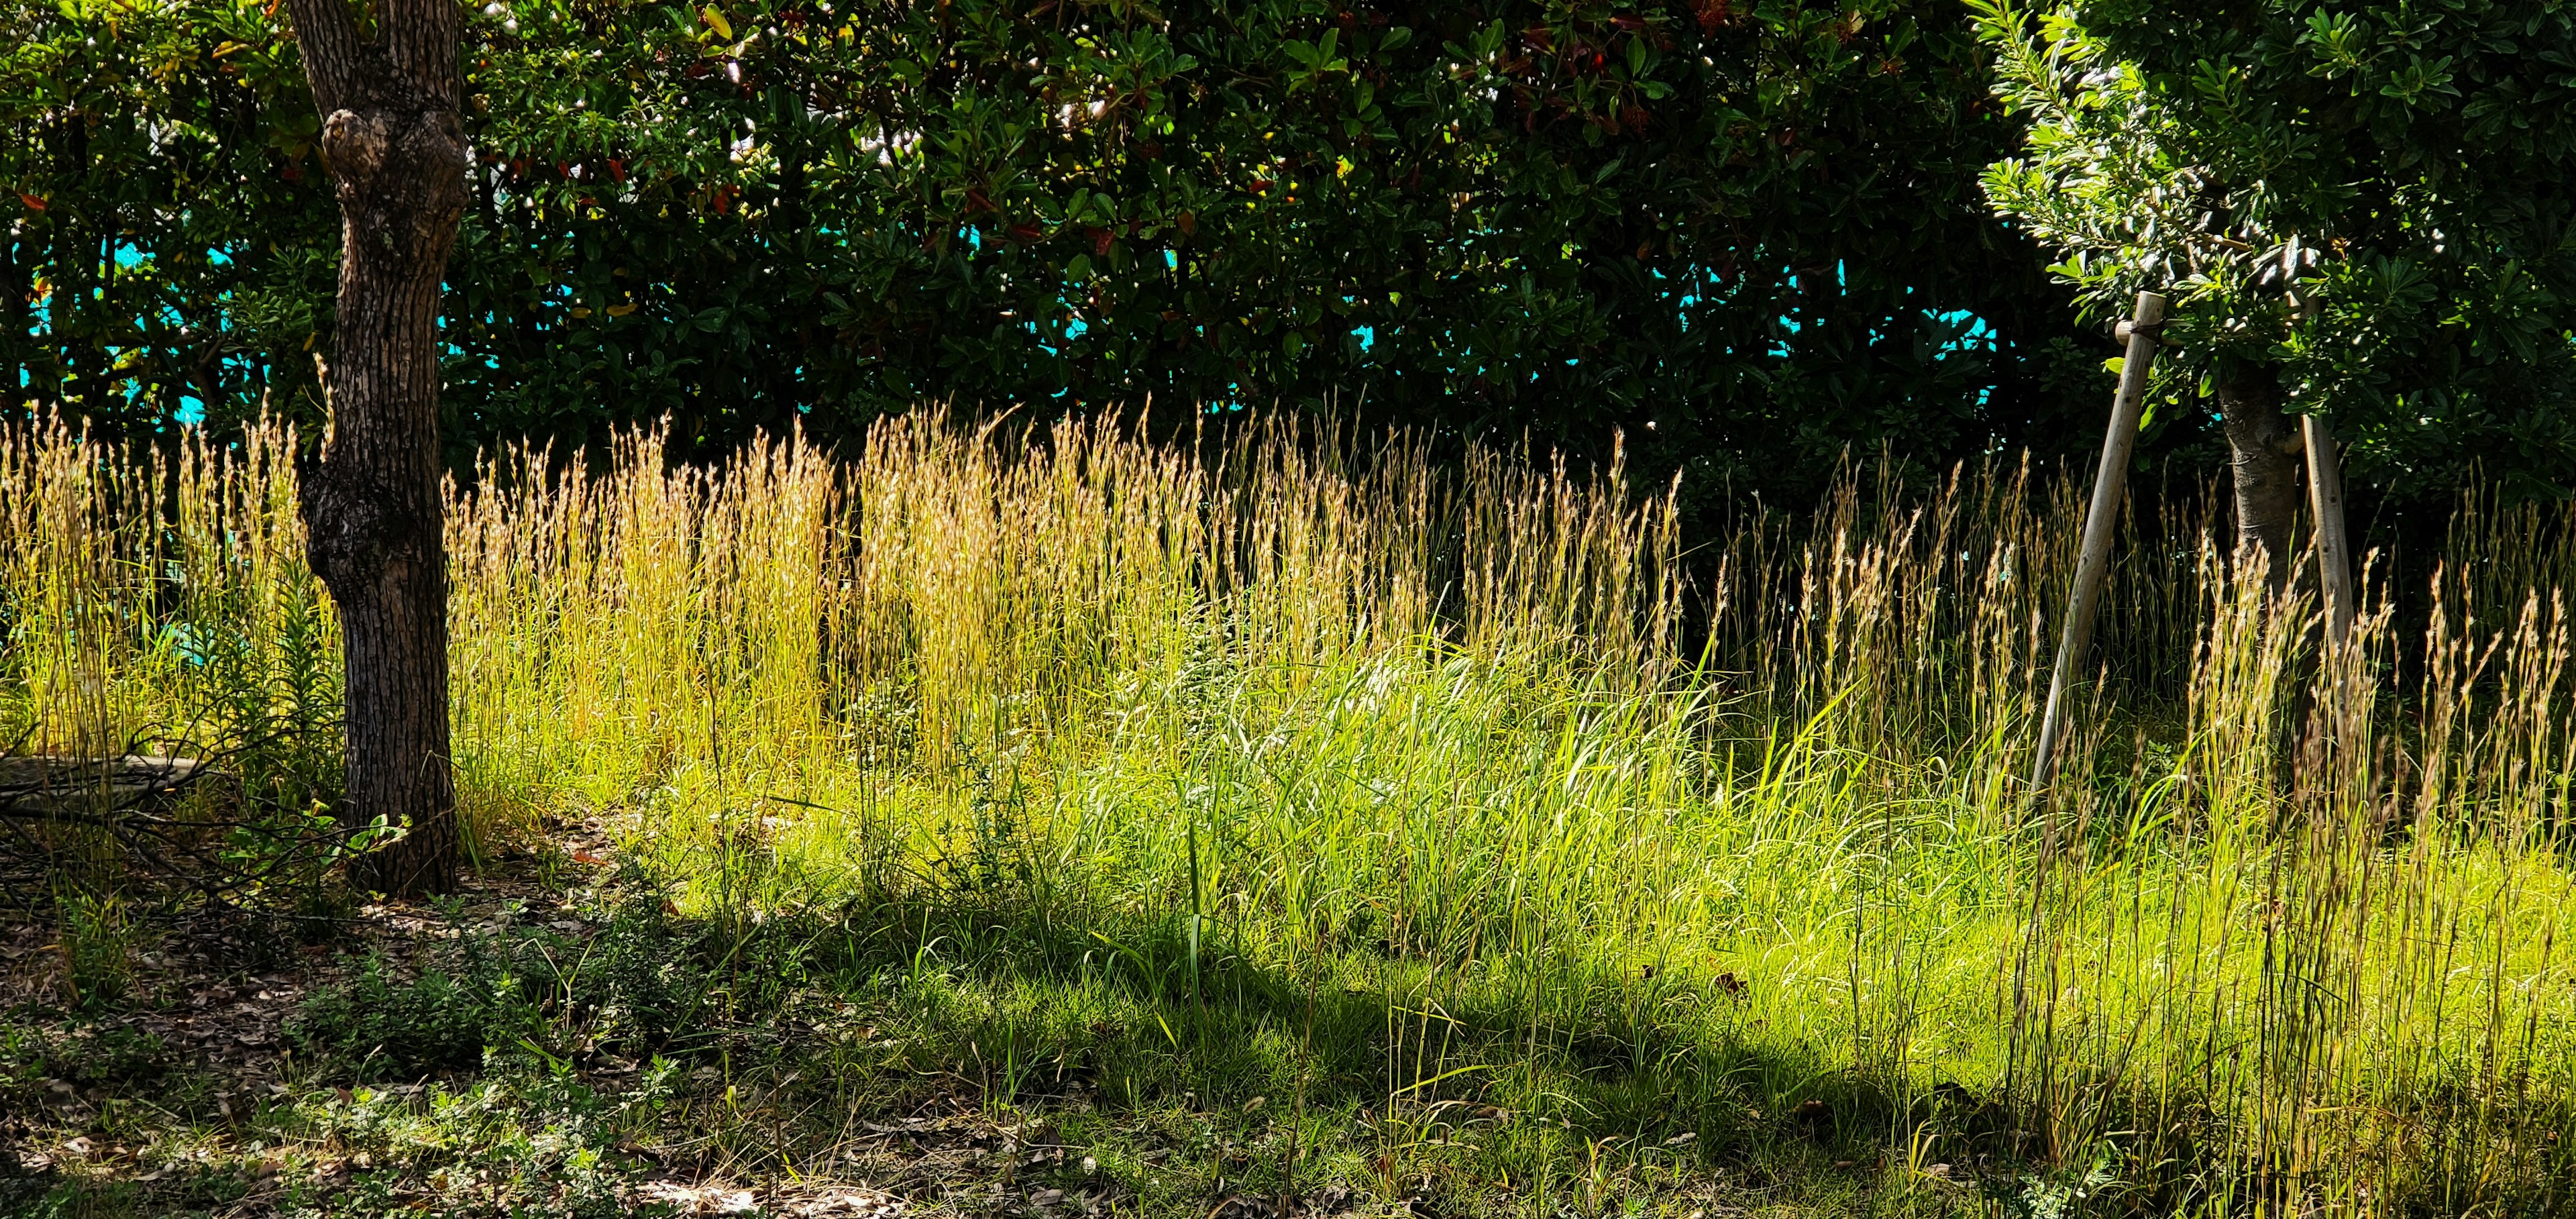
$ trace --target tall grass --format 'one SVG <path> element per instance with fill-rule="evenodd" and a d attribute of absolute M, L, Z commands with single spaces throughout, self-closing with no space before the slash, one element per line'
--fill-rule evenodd
<path fill-rule="evenodd" d="M 1212 1004 L 1336 979 L 1386 1012 L 1372 1045 L 1388 1118 L 1470 1098 L 1560 1122 L 1597 1161 L 1607 1134 L 1719 1133 L 1810 1100 L 1889 1148 L 1884 1176 L 1911 1192 L 1967 1156 L 2035 1166 L 2012 1207 L 2207 1213 L 2545 1213 L 2576 1185 L 2576 955 L 2561 947 L 2576 709 L 2565 671 L 2576 543 L 2564 510 L 2466 505 L 2404 640 L 2383 578 L 2348 643 L 2321 647 L 2312 608 L 2217 551 L 2204 495 L 2169 488 L 2155 519 L 2132 521 L 2066 779 L 2043 801 L 2018 785 L 2073 553 L 2081 487 L 2006 462 L 1964 468 L 1925 488 L 1856 473 L 1812 513 L 1686 538 L 1668 496 L 1600 472 L 1480 456 L 1446 469 L 1406 442 L 1364 445 L 1284 420 L 1157 445 L 1112 420 L 970 427 L 925 414 L 881 423 L 846 461 L 782 437 L 711 468 L 674 467 L 647 433 L 588 465 L 543 452 L 495 454 L 450 499 L 459 792 L 477 844 L 548 815 L 605 820 L 687 909 L 735 919 L 848 902 L 881 912 L 972 904 L 1098 947 L 1071 968 L 1100 985 Z M 298 667 L 329 621 L 299 554 L 288 434 L 165 458 L 110 452 L 60 428 L 16 429 L 0 445 L 9 647 L 0 717 L 22 749 L 73 751 L 203 727 L 216 684 L 288 703 L 318 688 Z M 1138 938 L 1167 933 L 1185 976 Z M 233 697 L 221 732 L 259 720 Z"/>
<path fill-rule="evenodd" d="M 0 755 L 53 759 L 48 781 L 79 806 L 109 772 L 93 764 L 128 754 L 167 752 L 222 762 L 237 780 L 219 801 L 197 799 L 178 819 L 137 827 L 100 821 L 93 806 L 68 821 L 0 817 L 0 846 L 16 857 L 45 857 L 57 886 L 112 887 L 131 856 L 188 869 L 223 894 L 328 860 L 314 827 L 316 800 L 337 782 L 338 634 L 326 596 L 306 568 L 292 472 L 293 435 L 262 426 L 237 451 L 214 450 L 192 436 L 166 455 L 112 453 L 59 426 L 0 427 L 0 704 Z"/>

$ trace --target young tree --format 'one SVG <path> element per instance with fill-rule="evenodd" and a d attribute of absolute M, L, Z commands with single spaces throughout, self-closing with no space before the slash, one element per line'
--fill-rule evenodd
<path fill-rule="evenodd" d="M 2055 269 L 2100 313 L 2123 308 L 2140 288 L 2170 294 L 2179 367 L 2215 397 L 2233 455 L 2240 540 L 2268 556 L 2276 582 L 2290 569 L 2300 442 L 2290 412 L 2332 416 L 2362 466 L 2385 486 L 2439 486 L 2482 461 L 2518 495 L 2560 494 L 2576 474 L 2576 416 L 2569 411 L 2576 270 L 2568 176 L 2576 134 L 2576 10 L 2539 0 L 2325 3 L 2315 0 L 2101 0 L 2029 10 L 2011 0 L 1971 0 L 1977 31 L 1998 55 L 1998 94 L 2031 123 L 2023 155 L 1990 167 L 1987 192 L 2000 212 L 2067 256 Z"/>
<path fill-rule="evenodd" d="M 311 561 L 339 608 L 345 640 L 347 808 L 354 817 L 407 822 L 409 833 L 371 858 L 376 887 L 401 895 L 442 890 L 453 885 L 456 849 L 447 698 L 446 601 L 438 416 L 440 287 L 466 200 L 467 145 L 459 112 L 458 7 L 453 0 L 376 0 L 370 29 L 346 0 L 290 0 L 295 29 L 322 122 L 320 146 L 342 209 L 343 233 L 333 353 L 324 374 L 332 422 L 319 459 L 302 476 Z"/>

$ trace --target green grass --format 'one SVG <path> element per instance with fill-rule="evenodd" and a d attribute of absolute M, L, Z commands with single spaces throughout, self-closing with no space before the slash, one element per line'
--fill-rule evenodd
<path fill-rule="evenodd" d="M 304 1006 L 274 1136 L 382 1185 L 314 1194 L 315 1208 L 582 1209 L 651 1170 L 751 1181 L 866 1180 L 972 1214 L 1051 1189 L 1128 1213 L 1206 1213 L 1227 1196 L 1335 1198 L 1457 1215 L 1662 1213 L 2542 1214 L 2576 1188 L 2576 955 L 2559 945 L 2572 765 L 2564 595 L 2576 566 L 2564 517 L 2464 509 L 2430 615 L 2401 642 L 2382 588 L 2351 646 L 2320 651 L 2304 598 L 2272 603 L 2186 513 L 2129 536 L 2066 781 L 2038 803 L 2018 783 L 2074 534 L 2075 488 L 1996 466 L 1919 489 L 1859 479 L 1812 514 L 1684 540 L 1666 499 L 1482 457 L 1446 473 L 1401 443 L 1356 450 L 1279 425 L 1173 449 L 1100 425 L 969 432 L 927 418 L 888 422 L 845 464 L 784 441 L 713 470 L 673 470 L 640 438 L 598 477 L 569 477 L 527 454 L 497 461 L 451 507 L 460 788 L 475 850 L 553 849 L 549 824 L 603 826 L 622 865 L 581 930 L 491 929 L 350 976 Z M 65 436 L 30 435 L 8 451 L 14 682 L 0 712 L 35 749 L 310 718 L 317 596 L 296 555 L 282 436 L 192 459 L 194 516 L 156 530 L 132 492 L 58 495 L 69 470 L 152 476 Z M 66 870 L 113 871 L 114 846 L 49 826 Z M 902 1120 L 927 1114 L 988 1139 L 908 1152 Z M 218 667 L 169 640 L 232 640 Z M 1707 644 L 1684 644 L 1690 604 L 1706 610 Z M 25 1014 L 30 1038 L 85 1016 Z"/>

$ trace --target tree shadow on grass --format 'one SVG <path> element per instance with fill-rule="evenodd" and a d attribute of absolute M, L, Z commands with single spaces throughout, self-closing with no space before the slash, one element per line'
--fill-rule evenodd
<path fill-rule="evenodd" d="M 502 1056 L 535 1057 L 565 1077 L 632 1096 L 638 1073 L 722 1085 L 723 1105 L 681 1104 L 700 1132 L 671 1140 L 739 1170 L 829 1163 L 856 1131 L 918 1132 L 923 1121 L 971 1120 L 1094 1148 L 1130 1182 L 1201 1198 L 1301 1181 L 1346 1180 L 1391 1201 L 1436 1192 L 1561 1197 L 1580 1210 L 1614 1196 L 1717 1190 L 1826 1207 L 1903 1195 L 1902 1210 L 1960 1207 L 2035 1213 L 2085 1195 L 2088 1213 L 2168 1213 L 2211 1202 L 2218 1181 L 2249 1181 L 2286 1199 L 2308 1185 L 2196 1151 L 2188 1131 L 2047 1148 L 1991 1098 L 1946 1080 L 1925 1088 L 1852 1070 L 1823 1051 L 1763 1037 L 1760 996 L 1568 963 L 1545 979 L 1544 1005 L 1471 960 L 1431 960 L 1364 943 L 1282 962 L 1235 953 L 1225 931 L 1179 917 L 1080 911 L 974 892 L 939 896 L 885 895 L 765 920 L 680 917 L 654 897 L 624 903 L 601 925 L 570 931 L 535 921 L 466 938 L 427 968 L 378 968 L 309 1005 L 295 1035 L 322 1073 L 354 1083 L 489 1069 Z M 2571 1180 L 2567 1154 L 2546 1133 L 2575 1130 L 2563 1101 L 2529 1102 L 2485 1147 L 2446 1145 L 2466 1102 L 2422 1115 L 2427 1147 L 2406 1153 L 2411 1176 L 2373 1191 L 2391 1201 L 2472 1197 L 2496 1214 L 2546 1213 Z M 2155 1130 L 2143 1112 L 2109 1112 L 2099 1130 Z"/>
<path fill-rule="evenodd" d="M 1185 1103 L 1209 1111 L 1280 1102 L 1295 1089 L 1310 1108 L 1351 1115 L 1378 1140 L 1483 1150 L 1454 1158 L 1490 1177 L 1525 1179 L 1547 1163 L 1595 1165 L 1606 1155 L 1633 1177 L 1662 1169 L 1730 1173 L 1735 1181 L 1822 1195 L 1897 1188 L 1964 1203 L 1970 1190 L 2011 1212 L 2093 1197 L 2100 1213 L 2174 1213 L 2231 1191 L 2302 1206 L 2316 1197 L 2316 1170 L 2217 1158 L 2217 1137 L 2176 1127 L 2173 1102 L 2142 1096 L 2107 1102 L 2081 1146 L 2049 1146 L 2039 1120 L 1965 1085 L 1856 1070 L 1828 1050 L 1762 1037 L 1763 999 L 1730 988 L 1568 963 L 1545 982 L 1555 1000 L 1540 1008 L 1521 987 L 1484 983 L 1474 962 L 1406 957 L 1372 945 L 1265 964 L 1232 952 L 1224 934 L 1203 928 L 1194 957 L 1187 918 L 1084 914 L 968 895 L 935 902 L 893 897 L 850 903 L 804 932 L 834 952 L 838 987 L 893 997 L 921 987 L 949 998 L 925 1012 L 978 1062 L 1044 1063 L 1043 1069 L 987 1070 L 973 1080 L 987 1099 L 1039 1106 L 1086 1096 L 1134 1111 Z M 2550 1214 L 2576 1184 L 2576 1107 L 2529 1090 L 2515 1097 L 2428 1096 L 2406 1123 L 2423 1145 L 2396 1149 L 2371 1194 L 2403 1209 L 2411 1197 L 2439 1210 L 2470 1198 L 2500 1214 Z"/>

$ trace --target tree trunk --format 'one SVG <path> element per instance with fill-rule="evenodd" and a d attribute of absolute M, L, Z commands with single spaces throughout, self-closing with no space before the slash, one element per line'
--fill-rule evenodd
<path fill-rule="evenodd" d="M 438 436 L 438 319 L 441 284 L 466 198 L 467 148 L 459 115 L 458 12 L 452 0 L 378 0 L 374 36 L 363 35 L 346 0 L 291 0 L 296 33 L 323 122 L 321 147 L 344 217 L 344 233 L 332 358 L 324 373 L 332 425 L 319 458 L 303 475 L 303 506 L 312 565 L 338 606 L 344 637 L 347 755 L 345 816 L 407 824 L 407 835 L 367 859 L 374 888 L 403 895 L 448 890 L 455 882 L 457 840 L 450 759 L 441 451 Z"/>
<path fill-rule="evenodd" d="M 2276 595 L 2286 591 L 2293 572 L 2296 515 L 2300 496 L 2297 455 L 2301 449 L 2294 421 L 2282 409 L 2283 397 L 2272 368 L 2254 366 L 2231 371 L 2218 382 L 2217 395 L 2230 448 L 2240 557 L 2257 553 L 2267 561 L 2269 586 Z"/>

